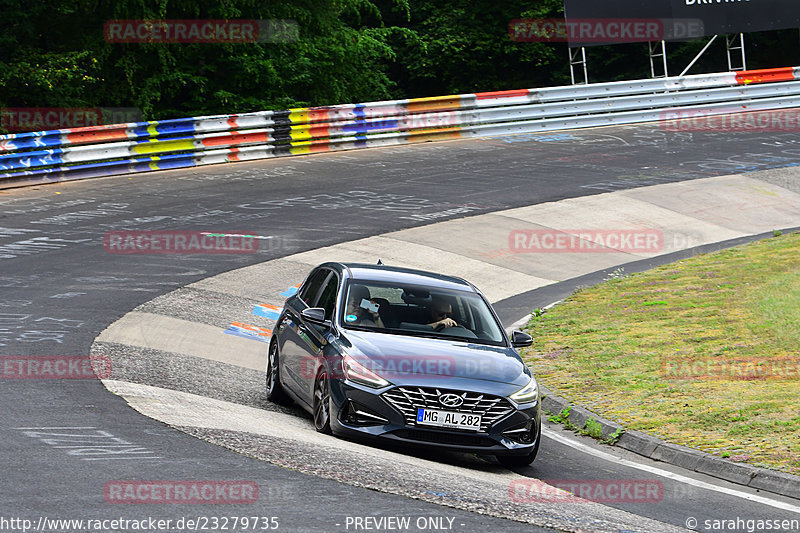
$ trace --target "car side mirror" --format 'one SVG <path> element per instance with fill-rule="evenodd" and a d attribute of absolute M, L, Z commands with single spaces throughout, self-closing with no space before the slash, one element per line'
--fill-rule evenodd
<path fill-rule="evenodd" d="M 532 337 L 528 334 L 518 330 L 513 330 L 511 338 L 511 343 L 514 348 L 518 348 L 530 346 L 533 341 Z"/>
<path fill-rule="evenodd" d="M 330 321 L 325 319 L 325 308 L 307 308 L 301 311 L 302 317 L 307 320 L 312 324 L 324 326 L 328 327 L 332 324 Z"/>

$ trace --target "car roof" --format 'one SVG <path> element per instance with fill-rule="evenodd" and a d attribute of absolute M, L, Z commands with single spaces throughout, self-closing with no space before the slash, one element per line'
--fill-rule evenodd
<path fill-rule="evenodd" d="M 345 274 L 348 278 L 361 281 L 375 281 L 404 283 L 404 284 L 443 288 L 473 292 L 477 292 L 476 288 L 465 280 L 457 277 L 445 275 L 428 271 L 385 265 L 358 263 L 326 263 L 327 266 L 338 267 L 337 269 Z"/>

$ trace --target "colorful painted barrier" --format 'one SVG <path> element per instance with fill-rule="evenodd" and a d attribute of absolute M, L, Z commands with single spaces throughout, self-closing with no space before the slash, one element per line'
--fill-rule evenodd
<path fill-rule="evenodd" d="M 668 110 L 692 110 L 705 115 L 800 107 L 800 67 L 784 68 L 534 89 L 528 89 L 249 113 L 190 118 L 4 135 L 0 135 L 0 188 L 15 186 L 275 157 L 473 137 L 516 134 L 661 120 Z"/>

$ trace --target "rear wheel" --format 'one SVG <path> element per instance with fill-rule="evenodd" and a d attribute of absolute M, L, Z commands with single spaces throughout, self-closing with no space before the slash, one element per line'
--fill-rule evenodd
<path fill-rule="evenodd" d="M 319 433 L 331 434 L 330 415 L 330 386 L 328 374 L 325 370 L 322 370 L 316 379 L 314 387 L 313 414 L 315 428 Z"/>
<path fill-rule="evenodd" d="M 269 400 L 276 403 L 285 403 L 289 400 L 280 382 L 279 365 L 279 351 L 277 342 L 272 342 L 269 349 L 266 373 L 266 393 Z"/>

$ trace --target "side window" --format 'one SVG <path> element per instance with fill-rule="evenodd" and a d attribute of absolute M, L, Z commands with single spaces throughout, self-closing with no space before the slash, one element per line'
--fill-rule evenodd
<path fill-rule="evenodd" d="M 311 275 L 301 289 L 299 296 L 302 301 L 308 306 L 312 306 L 313 303 L 323 283 L 328 276 L 330 271 L 326 269 L 320 269 Z"/>
<path fill-rule="evenodd" d="M 318 302 L 315 306 L 325 308 L 325 318 L 331 321 L 335 305 L 338 286 L 338 278 L 336 274 L 332 274 L 328 280 L 320 295 Z"/>

